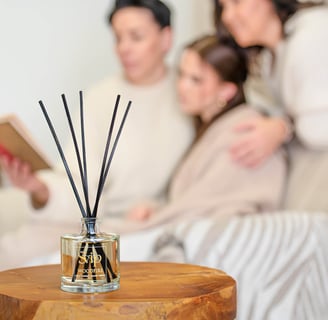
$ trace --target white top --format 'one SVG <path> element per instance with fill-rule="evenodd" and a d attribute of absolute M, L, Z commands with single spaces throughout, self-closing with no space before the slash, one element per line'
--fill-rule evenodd
<path fill-rule="evenodd" d="M 101 199 L 101 207 L 98 211 L 98 216 L 122 216 L 133 205 L 146 199 L 153 199 L 153 201 L 162 201 L 165 194 L 170 177 L 178 163 L 193 139 L 194 131 L 191 119 L 182 114 L 178 106 L 175 91 L 175 81 L 173 72 L 169 72 L 165 79 L 151 86 L 137 86 L 127 83 L 122 76 L 117 76 L 106 79 L 89 90 L 85 99 L 85 128 L 89 187 L 89 191 L 92 209 L 99 179 L 99 174 L 109 127 L 117 95 L 121 95 L 117 117 L 115 123 L 116 129 L 113 134 L 112 145 L 124 112 L 129 100 L 132 100 L 132 104 L 113 158 Z M 46 207 L 38 211 L 47 219 L 62 219 L 65 215 L 73 216 L 74 221 L 82 215 L 79 210 L 66 174 L 63 170 L 63 166 L 60 162 L 61 172 L 40 172 L 41 177 L 48 183 L 51 193 L 51 197 Z M 73 147 L 69 146 L 66 153 L 69 160 L 70 166 L 77 163 Z M 75 178 L 79 187 L 81 186 L 80 179 Z M 79 127 L 79 122 L 74 126 Z"/>
<path fill-rule="evenodd" d="M 300 10 L 288 20 L 285 26 L 286 38 L 280 44 L 275 53 L 275 59 L 273 63 L 271 54 L 267 51 L 264 54 L 266 60 L 262 71 L 265 78 L 268 82 L 275 96 L 278 105 L 282 105 L 286 112 L 294 120 L 295 128 L 298 137 L 302 143 L 311 148 L 322 148 L 328 146 L 328 92 L 327 88 L 328 80 L 328 6 L 321 6 Z M 274 63 L 274 69 L 270 68 Z"/>

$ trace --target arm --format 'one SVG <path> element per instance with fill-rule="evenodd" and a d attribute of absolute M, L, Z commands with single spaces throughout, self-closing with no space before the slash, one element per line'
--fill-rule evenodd
<path fill-rule="evenodd" d="M 231 156 L 234 162 L 246 167 L 257 167 L 264 163 L 282 144 L 287 142 L 292 138 L 293 132 L 293 127 L 291 123 L 287 118 L 279 117 L 269 117 L 263 116 L 261 117 L 255 117 L 248 120 L 245 120 L 236 125 L 234 129 L 240 136 L 235 142 L 231 144 L 230 151 Z"/>
<path fill-rule="evenodd" d="M 31 200 L 32 205 L 36 210 L 45 206 L 49 198 L 49 190 L 46 184 L 33 173 L 28 163 L 22 162 L 17 158 L 10 159 L 7 157 L 2 156 L 0 159 L 0 164 L 3 169 L 11 182 L 14 186 L 19 188 L 29 193 Z"/>

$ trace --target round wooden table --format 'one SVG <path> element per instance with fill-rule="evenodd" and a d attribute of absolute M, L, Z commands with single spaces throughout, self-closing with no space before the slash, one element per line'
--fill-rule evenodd
<path fill-rule="evenodd" d="M 235 319 L 236 313 L 236 283 L 231 277 L 219 270 L 193 265 L 169 263 L 141 262 L 121 262 L 121 288 L 114 292 L 90 294 L 68 293 L 60 290 L 60 265 L 48 265 L 16 269 L 0 272 L 0 320 L 14 320 L 18 319 L 31 320 L 44 320 L 59 319 L 63 320 L 118 319 L 150 319 L 199 320 L 203 319 L 228 320 Z"/>

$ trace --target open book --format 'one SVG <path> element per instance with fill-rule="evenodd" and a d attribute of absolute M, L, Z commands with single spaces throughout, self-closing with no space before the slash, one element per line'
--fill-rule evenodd
<path fill-rule="evenodd" d="M 28 130 L 15 114 L 7 114 L 9 115 L 0 116 L 0 155 L 6 156 L 10 159 L 16 157 L 30 164 L 33 171 L 50 168 L 51 166 L 50 162 L 37 145 Z"/>

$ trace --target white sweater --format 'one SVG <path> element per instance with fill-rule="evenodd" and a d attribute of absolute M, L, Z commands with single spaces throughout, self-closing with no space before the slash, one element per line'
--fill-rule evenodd
<path fill-rule="evenodd" d="M 88 91 L 85 101 L 85 125 L 88 165 L 89 191 L 92 207 L 96 193 L 100 170 L 109 126 L 117 95 L 121 95 L 120 105 L 115 124 L 117 130 L 129 99 L 132 104 L 119 141 L 102 195 L 98 216 L 122 216 L 133 205 L 146 199 L 151 199 L 155 201 L 162 201 L 165 195 L 168 182 L 177 164 L 189 146 L 193 138 L 193 126 L 191 120 L 181 113 L 176 99 L 175 88 L 175 81 L 173 72 L 169 72 L 165 79 L 160 82 L 150 86 L 137 86 L 127 83 L 122 76 L 117 76 L 106 79 Z M 60 162 L 60 169 L 55 172 L 48 171 L 40 173 L 41 178 L 46 181 L 50 189 L 51 196 L 47 206 L 39 211 L 41 219 L 70 219 L 69 216 L 76 221 L 81 216 L 66 174 Z M 66 152 L 70 165 L 77 163 L 72 144 Z M 76 176 L 77 185 L 81 187 L 81 181 Z M 75 121 L 77 129 L 80 123 Z M 115 134 L 112 139 L 113 144 Z M 78 172 L 75 167 L 74 172 Z"/>
<path fill-rule="evenodd" d="M 285 26 L 286 37 L 275 50 L 274 67 L 272 70 L 272 57 L 268 51 L 265 52 L 265 62 L 262 70 L 264 77 L 270 86 L 279 106 L 283 108 L 294 121 L 296 133 L 302 143 L 311 148 L 324 148 L 328 147 L 328 97 L 327 85 L 328 81 L 328 6 L 321 6 L 300 10 L 288 20 Z"/>

